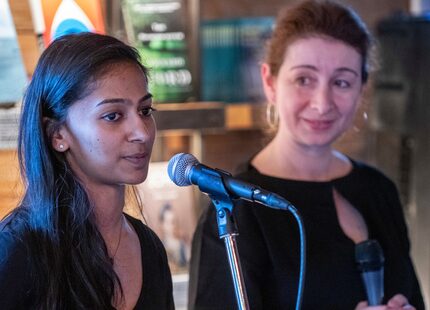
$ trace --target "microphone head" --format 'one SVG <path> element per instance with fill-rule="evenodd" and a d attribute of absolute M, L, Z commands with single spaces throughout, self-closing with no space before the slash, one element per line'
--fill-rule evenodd
<path fill-rule="evenodd" d="M 193 155 L 185 153 L 178 153 L 172 157 L 169 161 L 168 166 L 168 173 L 169 177 L 176 185 L 181 186 L 187 186 L 192 184 L 189 178 L 189 174 L 190 170 L 194 165 L 200 163 Z"/>
<path fill-rule="evenodd" d="M 378 270 L 382 268 L 384 264 L 384 257 L 382 249 L 378 241 L 374 240 L 367 240 L 356 245 L 355 250 L 355 254 L 356 262 L 360 271 L 365 272 Z"/>

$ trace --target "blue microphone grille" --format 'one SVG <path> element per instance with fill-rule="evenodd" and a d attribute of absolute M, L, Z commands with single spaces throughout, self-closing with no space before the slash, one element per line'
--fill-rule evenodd
<path fill-rule="evenodd" d="M 170 178 L 176 185 L 181 186 L 187 186 L 192 184 L 188 176 L 190 170 L 192 166 L 199 163 L 197 159 L 193 155 L 185 153 L 178 153 L 171 158 L 168 164 L 168 174 Z"/>
<path fill-rule="evenodd" d="M 384 263 L 384 256 L 383 251 L 378 241 L 373 239 L 370 239 L 357 244 L 356 243 L 355 250 L 355 258 L 359 268 L 362 271 L 368 271 L 377 270 L 383 267 Z"/>

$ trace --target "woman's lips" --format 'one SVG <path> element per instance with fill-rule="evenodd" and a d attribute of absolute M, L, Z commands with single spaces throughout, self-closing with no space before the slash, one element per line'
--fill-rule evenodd
<path fill-rule="evenodd" d="M 305 122 L 314 130 L 325 130 L 330 128 L 334 122 L 333 120 L 316 120 L 304 119 Z"/>
<path fill-rule="evenodd" d="M 148 159 L 148 155 L 145 153 L 135 153 L 137 154 L 133 154 L 125 156 L 123 158 L 134 164 L 138 166 L 144 165 L 147 163 Z"/>

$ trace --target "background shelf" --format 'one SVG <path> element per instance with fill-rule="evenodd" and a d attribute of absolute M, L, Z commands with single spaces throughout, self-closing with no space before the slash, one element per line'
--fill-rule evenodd
<path fill-rule="evenodd" d="M 262 121 L 266 106 L 265 104 L 249 104 L 245 103 L 237 104 L 226 104 L 219 102 L 197 102 L 193 103 L 176 103 L 168 104 L 162 103 L 154 105 L 157 110 L 154 114 L 158 131 L 175 130 L 223 130 L 236 130 L 263 129 L 267 127 L 266 123 Z"/>

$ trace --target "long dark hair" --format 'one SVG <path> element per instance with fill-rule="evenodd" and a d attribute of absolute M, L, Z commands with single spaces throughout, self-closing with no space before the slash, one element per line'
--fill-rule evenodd
<path fill-rule="evenodd" d="M 112 37 L 93 33 L 83 33 L 64 36 L 53 42 L 42 54 L 24 97 L 19 131 L 18 150 L 21 172 L 25 186 L 25 194 L 21 204 L 14 212 L 13 216 L 24 219 L 27 242 L 34 273 L 34 295 L 37 299 L 35 307 L 39 309 L 113 309 L 112 303 L 115 298 L 116 285 L 122 290 L 118 277 L 113 269 L 113 264 L 108 255 L 106 244 L 96 226 L 93 208 L 85 189 L 73 173 L 63 155 L 55 151 L 51 145 L 52 135 L 59 126 L 64 123 L 70 106 L 90 93 L 92 82 L 109 69 L 112 64 L 120 62 L 133 62 L 142 69 L 143 74 L 147 75 L 147 71 L 141 64 L 137 50 Z"/>

